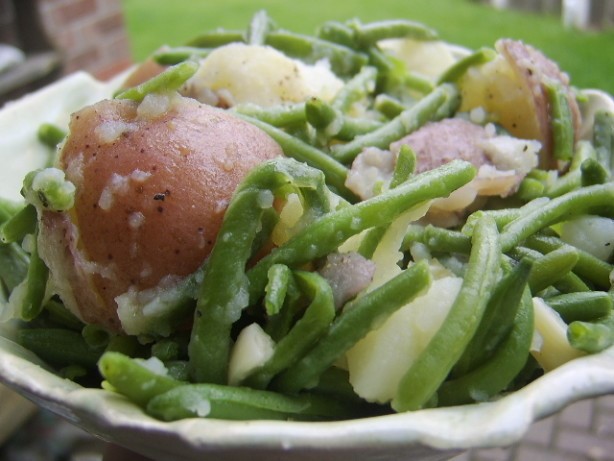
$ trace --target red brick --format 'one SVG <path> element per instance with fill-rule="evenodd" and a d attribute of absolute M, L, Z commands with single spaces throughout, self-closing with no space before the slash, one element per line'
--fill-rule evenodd
<path fill-rule="evenodd" d="M 81 70 L 88 70 L 95 66 L 100 57 L 99 49 L 92 47 L 82 51 L 77 54 L 67 54 L 67 61 L 65 67 L 65 72 L 69 73 Z"/>
<path fill-rule="evenodd" d="M 119 12 L 100 19 L 96 23 L 96 27 L 98 31 L 102 34 L 114 33 L 120 31 L 124 32 L 124 22 L 123 15 Z"/>
<path fill-rule="evenodd" d="M 72 1 L 58 8 L 57 13 L 56 12 L 59 23 L 66 24 L 83 18 L 95 13 L 97 8 L 96 0 L 72 0 Z"/>

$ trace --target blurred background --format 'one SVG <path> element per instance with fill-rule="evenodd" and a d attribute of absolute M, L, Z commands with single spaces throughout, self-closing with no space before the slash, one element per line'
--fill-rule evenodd
<path fill-rule="evenodd" d="M 64 75 L 81 70 L 88 72 L 100 79 L 108 79 L 145 58 L 162 45 L 180 45 L 202 32 L 220 27 L 244 30 L 255 11 L 266 9 L 280 27 L 303 33 L 313 33 L 324 21 L 358 18 L 364 22 L 401 17 L 421 21 L 438 30 L 444 40 L 473 48 L 493 45 L 496 39 L 503 37 L 520 39 L 535 46 L 556 61 L 570 75 L 574 86 L 600 88 L 614 94 L 614 0 L 427 0 L 329 1 L 237 0 L 211 1 L 182 0 L 0 0 L 0 104 L 45 85 Z M 562 413 L 535 424 L 523 441 L 508 448 L 475 450 L 457 457 L 455 461 L 590 461 L 614 460 L 614 395 L 575 403 Z M 101 461 L 104 444 L 78 429 L 63 422 L 50 413 L 37 409 L 0 386 L 0 461 L 70 460 L 75 461 Z"/>

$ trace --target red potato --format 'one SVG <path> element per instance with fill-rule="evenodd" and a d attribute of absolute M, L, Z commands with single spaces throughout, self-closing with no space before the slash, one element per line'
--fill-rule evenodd
<path fill-rule="evenodd" d="M 569 78 L 557 65 L 540 51 L 522 42 L 509 39 L 501 39 L 494 45 L 499 54 L 496 59 L 478 68 L 471 69 L 459 82 L 462 95 L 461 111 L 469 111 L 476 108 L 484 108 L 494 119 L 517 138 L 538 140 L 542 145 L 542 151 L 540 155 L 540 168 L 555 169 L 559 167 L 552 154 L 552 134 L 550 106 L 545 85 L 549 81 L 556 81 L 566 89 L 568 103 L 573 119 L 576 139 L 579 138 L 581 122 L 580 110 L 573 91 L 569 84 Z"/>
<path fill-rule="evenodd" d="M 115 331 L 121 331 L 115 298 L 131 289 L 141 290 L 153 287 L 167 276 L 182 277 L 192 273 L 201 265 L 210 252 L 232 193 L 248 171 L 261 162 L 283 154 L 279 145 L 259 129 L 223 111 L 180 96 L 150 96 L 140 104 L 126 100 L 104 100 L 72 115 L 69 135 L 60 155 L 59 165 L 76 187 L 75 206 L 67 212 L 44 212 L 41 218 L 39 242 L 41 256 L 50 268 L 55 288 L 67 307 L 86 322 L 98 324 Z"/>

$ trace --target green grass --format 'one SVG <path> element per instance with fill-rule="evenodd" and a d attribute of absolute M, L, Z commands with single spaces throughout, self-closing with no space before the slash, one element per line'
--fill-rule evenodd
<path fill-rule="evenodd" d="M 226 0 L 220 1 L 198 0 L 123 0 L 126 21 L 135 59 L 141 60 L 162 44 L 181 45 L 200 32 L 220 27 L 244 30 L 254 12 L 265 8 L 281 27 L 301 33 L 313 33 L 320 24 L 329 19 L 345 20 L 359 17 L 363 22 L 400 17 L 421 21 L 437 29 L 443 39 L 473 48 L 493 44 L 497 38 L 508 37 L 523 40 L 539 48 L 556 61 L 571 77 L 575 86 L 601 88 L 614 94 L 614 29 L 602 32 L 570 30 L 563 27 L 559 17 L 532 14 L 513 11 L 501 11 L 467 0 L 378 0 L 374 1 L 314 0 L 305 1 L 273 0 Z"/>

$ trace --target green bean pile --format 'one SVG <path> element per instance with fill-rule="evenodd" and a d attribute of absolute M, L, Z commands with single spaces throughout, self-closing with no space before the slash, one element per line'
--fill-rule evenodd
<path fill-rule="evenodd" d="M 578 246 L 566 235 L 577 220 L 614 218 L 614 114 L 604 111 L 596 113 L 592 138 L 574 142 L 572 115 L 556 84 L 548 86 L 554 157 L 567 165 L 556 172 L 534 167 L 510 197 L 489 199 L 455 226 L 444 227 L 418 220 L 431 201 L 448 196 L 474 179 L 477 167 L 459 159 L 418 174 L 416 154 L 408 147 L 401 148 L 391 182 L 372 197 L 361 201 L 345 182 L 353 161 L 366 148 L 383 148 L 430 123 L 457 116 L 463 96 L 456 82 L 467 72 L 494 59 L 496 53 L 488 47 L 466 55 L 434 81 L 408 70 L 378 45 L 384 39 L 437 40 L 436 31 L 409 20 L 326 22 L 313 37 L 281 30 L 263 11 L 255 15 L 246 31 L 217 30 L 200 35 L 182 47 L 160 49 L 152 58 L 167 70 L 140 85 L 116 93 L 115 98 L 141 101 L 149 93 L 180 89 L 214 49 L 235 42 L 269 46 L 308 64 L 325 59 L 344 85 L 331 102 L 320 99 L 269 107 L 241 103 L 227 110 L 267 132 L 282 148 L 287 157 L 266 162 L 252 170 L 236 190 L 211 253 L 201 268 L 176 288 L 170 309 L 150 326 L 151 335 L 115 335 L 95 325 L 84 325 L 48 290 L 48 271 L 36 248 L 37 207 L 61 211 L 72 207 L 73 189 L 61 176 L 40 182 L 36 171 L 24 179 L 25 205 L 0 200 L 0 277 L 5 309 L 10 305 L 22 323 L 18 341 L 46 361 L 60 376 L 122 394 L 153 416 L 165 420 L 198 417 L 233 419 L 336 420 L 485 401 L 520 388 L 549 370 L 538 354 L 537 308 L 545 304 L 563 326 L 570 358 L 599 352 L 614 344 L 614 325 L 611 251 L 604 259 Z M 403 372 L 392 400 L 371 403 L 354 391 L 344 360 L 347 352 L 406 305 L 419 302 L 435 280 L 433 262 L 463 280 L 445 318 L 415 360 Z M 400 228 L 399 257 L 395 275 L 337 306 L 331 283 L 318 271 L 324 260 L 354 239 L 357 253 L 369 261 L 386 248 L 387 238 Z M 238 334 L 255 323 L 273 342 L 271 355 L 237 381 L 229 384 L 229 365 Z M 281 214 L 272 203 L 287 200 L 294 193 L 304 209 L 298 228 L 285 243 L 262 255 Z M 61 128 L 44 124 L 38 132 L 40 141 L 54 148 L 67 133 Z M 356 116 L 351 110 L 357 103 L 367 108 L 368 116 Z"/>

